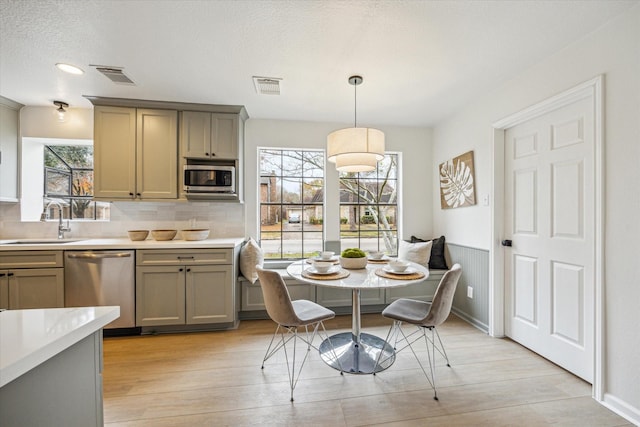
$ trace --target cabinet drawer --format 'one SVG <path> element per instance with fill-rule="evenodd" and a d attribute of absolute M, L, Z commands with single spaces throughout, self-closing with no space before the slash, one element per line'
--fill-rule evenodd
<path fill-rule="evenodd" d="M 0 268 L 42 268 L 63 267 L 63 251 L 4 251 L 0 253 Z"/>
<path fill-rule="evenodd" d="M 232 264 L 233 249 L 212 249 L 190 250 L 174 250 L 170 249 L 166 250 L 160 249 L 156 250 L 138 250 L 136 254 L 136 263 L 140 266 L 165 265 L 186 265 L 209 264 Z"/>

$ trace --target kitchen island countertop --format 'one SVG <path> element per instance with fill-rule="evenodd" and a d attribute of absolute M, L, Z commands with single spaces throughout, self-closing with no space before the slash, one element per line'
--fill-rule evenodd
<path fill-rule="evenodd" d="M 120 313 L 120 308 L 116 306 L 60 308 L 19 310 L 8 310 L 0 312 L 0 388 L 67 349 L 119 317 Z"/>

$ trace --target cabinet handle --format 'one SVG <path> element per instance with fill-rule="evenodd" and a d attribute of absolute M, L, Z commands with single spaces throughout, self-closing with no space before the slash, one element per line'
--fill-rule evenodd
<path fill-rule="evenodd" d="M 191 271 L 190 268 L 186 268 L 188 269 L 185 271 L 190 272 Z"/>
<path fill-rule="evenodd" d="M 205 155 L 207 156 L 211 155 L 207 152 L 205 152 Z"/>
<path fill-rule="evenodd" d="M 1 275 L 0 273 L 0 277 L 4 277 L 7 275 L 3 273 Z"/>
<path fill-rule="evenodd" d="M 180 272 L 184 271 L 184 269 L 182 268 L 180 268 L 179 271 Z"/>
<path fill-rule="evenodd" d="M 212 158 L 213 157 L 217 155 L 215 153 L 211 153 Z"/>
<path fill-rule="evenodd" d="M 141 197 L 141 193 L 136 193 L 137 198 L 138 197 Z"/>
<path fill-rule="evenodd" d="M 192 256 L 178 256 L 177 259 L 180 260 L 194 259 L 196 257 Z"/>
<path fill-rule="evenodd" d="M 134 193 L 132 192 L 130 192 L 129 195 L 133 198 L 134 197 Z"/>
<path fill-rule="evenodd" d="M 8 273 L 7 276 L 10 277 L 14 276 L 14 273 Z"/>

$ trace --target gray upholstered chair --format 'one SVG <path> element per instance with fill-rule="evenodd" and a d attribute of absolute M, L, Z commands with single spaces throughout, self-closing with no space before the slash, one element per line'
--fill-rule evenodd
<path fill-rule="evenodd" d="M 460 264 L 456 264 L 444 274 L 435 292 L 432 302 L 426 302 L 410 299 L 398 299 L 385 308 L 382 313 L 383 316 L 394 320 L 386 339 L 388 343 L 390 339 L 395 341 L 396 353 L 409 347 L 411 349 L 434 392 L 434 399 L 438 400 L 435 382 L 435 353 L 436 349 L 444 357 L 449 367 L 449 360 L 436 327 L 443 323 L 449 316 L 456 287 L 462 272 Z M 429 376 L 412 345 L 422 337 L 424 337 L 429 365 Z M 403 323 L 415 325 L 418 329 L 407 335 L 402 328 Z M 404 345 L 401 349 L 397 349 L 398 344 Z M 430 337 L 426 331 L 431 331 Z M 436 336 L 439 346 L 435 341 Z"/>
<path fill-rule="evenodd" d="M 271 319 L 278 324 L 262 362 L 262 369 L 264 369 L 264 363 L 279 350 L 283 349 L 288 372 L 291 391 L 291 401 L 293 401 L 293 392 L 311 347 L 318 349 L 313 344 L 316 333 L 322 338 L 321 330 L 324 334 L 324 338 L 329 339 L 322 321 L 336 317 L 334 312 L 311 301 L 305 300 L 291 300 L 286 285 L 281 276 L 277 272 L 264 269 L 256 265 L 257 272 L 261 287 L 267 312 Z M 296 342 L 298 338 L 307 343 L 307 350 L 297 372 L 295 367 L 296 361 Z M 289 361 L 289 354 L 286 344 L 293 338 L 291 365 Z M 304 327 L 305 336 L 298 336 L 298 327 Z M 310 338 L 309 326 L 313 327 Z M 280 339 L 275 340 L 279 333 Z"/>

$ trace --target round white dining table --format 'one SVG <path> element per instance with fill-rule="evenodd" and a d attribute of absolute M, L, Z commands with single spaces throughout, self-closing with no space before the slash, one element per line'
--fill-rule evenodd
<path fill-rule="evenodd" d="M 376 270 L 383 268 L 389 264 L 369 262 L 365 269 L 348 269 L 349 275 L 345 278 L 329 280 L 305 277 L 302 272 L 312 266 L 305 259 L 291 264 L 287 267 L 287 273 L 292 277 L 303 282 L 319 286 L 352 289 L 352 328 L 351 332 L 337 334 L 327 338 L 319 347 L 320 356 L 329 366 L 347 373 L 358 374 L 372 374 L 387 369 L 395 360 L 395 351 L 393 346 L 380 337 L 361 332 L 360 293 L 364 290 L 369 289 L 401 287 L 421 282 L 428 278 L 429 274 L 428 268 L 411 261 L 408 270 L 424 273 L 424 277 L 417 279 L 407 279 L 398 274 L 394 276 L 398 278 L 385 278 L 376 274 Z"/>

